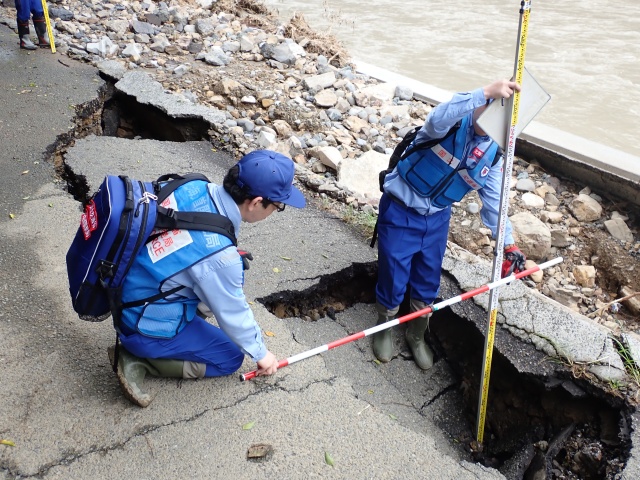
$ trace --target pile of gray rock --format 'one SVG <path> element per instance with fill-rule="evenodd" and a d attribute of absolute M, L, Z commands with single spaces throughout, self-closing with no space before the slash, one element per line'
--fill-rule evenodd
<path fill-rule="evenodd" d="M 625 252 L 639 252 L 640 246 L 626 222 L 628 218 L 623 213 L 616 211 L 605 212 L 603 199 L 586 187 L 578 191 L 575 186 L 564 184 L 557 178 L 540 171 L 535 166 L 518 159 L 515 163 L 510 194 L 510 218 L 518 245 L 528 255 L 528 268 L 536 261 L 562 256 L 565 260 L 559 265 L 533 275 L 529 278 L 541 292 L 579 313 L 595 317 L 611 329 L 618 331 L 624 326 L 616 319 L 617 306 L 610 310 L 607 304 L 615 298 L 629 295 L 634 290 L 625 285 L 617 292 L 611 292 L 597 284 L 603 269 L 615 269 L 609 258 L 599 258 L 598 249 L 606 250 L 608 245 L 594 246 L 601 239 L 605 239 L 612 248 L 618 248 L 621 256 Z M 490 239 L 490 231 L 483 227 L 476 214 L 480 208 L 476 195 L 470 195 L 456 208 L 463 211 L 453 214 L 459 218 L 461 228 L 452 225 L 454 241 L 479 255 L 491 256 L 494 244 Z M 633 315 L 640 315 L 640 298 L 634 297 L 624 302 L 626 309 Z M 618 272 L 621 279 L 626 278 L 624 272 Z"/>

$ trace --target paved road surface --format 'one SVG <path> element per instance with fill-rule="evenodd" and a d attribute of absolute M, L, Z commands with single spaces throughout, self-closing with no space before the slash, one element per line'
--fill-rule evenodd
<path fill-rule="evenodd" d="M 180 478 L 345 478 L 398 478 L 479 479 L 502 478 L 497 472 L 459 460 L 447 442 L 413 407 L 390 417 L 395 398 L 391 385 L 364 371 L 355 390 L 352 382 L 326 368 L 324 357 L 316 357 L 282 371 L 275 377 L 242 383 L 235 377 L 199 381 L 149 380 L 148 385 L 155 398 L 149 409 L 136 408 L 123 398 L 107 360 L 106 350 L 115 337 L 109 322 L 91 324 L 78 320 L 69 305 L 64 257 L 80 217 L 78 205 L 58 181 L 52 166 L 42 160 L 48 147 L 71 128 L 75 106 L 95 99 L 102 82 L 94 69 L 46 51 L 19 51 L 16 34 L 0 25 L 0 192 L 0 228 L 2 244 L 0 251 L 0 437 L 14 441 L 15 447 L 0 446 L 0 479 L 28 477 L 78 479 L 125 478 L 173 479 Z M 239 243 L 256 255 L 246 284 L 249 299 L 281 291 L 308 288 L 322 275 L 339 271 L 354 262 L 374 261 L 372 251 L 342 223 L 311 207 L 298 212 L 291 208 L 261 224 L 243 227 Z M 123 152 L 116 162 L 131 161 L 131 176 L 191 170 L 202 170 L 218 182 L 231 159 L 212 153 L 206 143 L 170 144 L 150 141 L 113 144 L 120 140 L 95 138 L 80 141 L 68 152 L 79 171 L 93 179 L 116 170 L 113 151 Z M 321 327 L 307 328 L 297 341 L 286 321 L 277 319 L 257 302 L 252 304 L 261 327 L 276 334 L 268 339 L 269 347 L 282 357 L 325 343 L 345 333 Z M 248 462 L 245 457 L 249 445 L 268 442 L 275 450 L 269 461 L 259 463 Z M 360 391 L 388 392 L 388 409 L 370 405 Z M 362 365 L 372 365 L 369 347 L 350 350 Z M 361 305 L 361 316 L 372 315 L 371 306 Z M 333 456 L 335 467 L 325 464 L 325 451 Z M 405 369 L 403 374 L 415 381 L 416 371 Z M 256 422 L 251 430 L 241 429 L 247 422 Z M 242 371 L 254 368 L 247 361 Z M 305 345 L 303 336 L 314 341 Z"/>

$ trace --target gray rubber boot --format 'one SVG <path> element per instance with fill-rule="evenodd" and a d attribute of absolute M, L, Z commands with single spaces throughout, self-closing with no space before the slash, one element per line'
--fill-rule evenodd
<path fill-rule="evenodd" d="M 425 341 L 425 333 L 428 328 L 429 321 L 431 313 L 411 320 L 408 324 L 405 336 L 408 345 L 413 355 L 414 360 L 418 367 L 424 370 L 430 369 L 433 365 L 433 353 Z M 428 304 L 411 298 L 410 303 L 411 312 L 415 312 L 428 307 Z"/>
<path fill-rule="evenodd" d="M 137 357 L 130 353 L 123 347 L 119 345 L 118 355 L 117 374 L 118 380 L 124 395 L 131 402 L 143 408 L 148 406 L 151 402 L 152 398 L 148 393 L 143 390 L 143 385 L 144 379 L 147 373 L 158 376 L 159 372 L 154 366 L 144 359 Z M 112 365 L 114 364 L 115 346 L 108 347 L 109 358 Z"/>
<path fill-rule="evenodd" d="M 389 362 L 393 355 L 393 345 L 391 328 L 373 334 L 373 350 L 374 354 L 378 360 L 384 363 Z M 376 301 L 376 309 L 378 313 L 378 319 L 376 325 L 379 325 L 393 319 L 397 314 L 399 307 L 392 309 L 388 309 Z"/>
<path fill-rule="evenodd" d="M 50 44 L 49 37 L 46 25 L 45 17 L 37 18 L 33 17 L 33 22 L 36 33 L 38 37 L 39 46 L 42 48 L 50 48 Z"/>
<path fill-rule="evenodd" d="M 29 25 L 28 21 L 26 22 L 22 22 L 18 21 L 18 31 L 20 43 L 20 48 L 30 50 L 36 50 L 37 48 L 35 44 L 32 41 L 29 34 Z"/>
<path fill-rule="evenodd" d="M 120 345 L 118 355 L 118 361 L 117 374 L 120 385 L 125 397 L 133 403 L 141 407 L 146 407 L 151 403 L 152 397 L 143 390 L 144 379 L 147 374 L 158 377 L 169 378 L 203 378 L 206 372 L 206 364 L 172 359 L 142 359 L 132 354 Z M 108 350 L 110 361 L 113 366 L 115 346 L 111 346 Z"/>

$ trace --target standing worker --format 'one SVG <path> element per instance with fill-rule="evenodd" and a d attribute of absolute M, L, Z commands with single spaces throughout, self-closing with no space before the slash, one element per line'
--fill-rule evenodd
<path fill-rule="evenodd" d="M 379 324 L 392 320 L 396 316 L 409 286 L 411 312 L 422 310 L 434 302 L 439 289 L 441 269 L 447 242 L 452 203 L 459 201 L 472 189 L 478 191 L 483 204 L 480 214 L 484 224 L 496 235 L 499 213 L 503 161 L 496 144 L 475 122 L 491 101 L 510 97 L 520 86 L 513 81 L 499 80 L 470 92 L 455 94 L 450 101 L 438 105 L 431 111 L 416 137 L 394 169 L 384 179 L 378 219 L 378 280 L 376 288 L 376 306 Z M 424 340 L 431 313 L 414 319 L 407 324 L 406 339 L 418 367 L 426 371 L 433 366 L 433 353 Z M 502 268 L 502 277 L 524 270 L 525 257 L 514 243 L 511 224 L 507 220 L 505 236 L 505 258 Z M 389 362 L 393 355 L 392 329 L 386 329 L 373 335 L 373 352 L 381 362 Z"/>
<path fill-rule="evenodd" d="M 33 23 L 38 38 L 39 46 L 43 48 L 50 48 L 50 43 L 46 23 L 44 16 L 44 12 L 41 0 L 15 0 L 15 5 L 17 12 L 17 19 L 18 31 L 20 42 L 20 48 L 30 50 L 34 50 L 38 48 L 31 40 L 29 32 L 29 19 L 33 14 Z"/>
<path fill-rule="evenodd" d="M 239 369 L 246 354 L 258 365 L 258 375 L 271 375 L 278 369 L 278 359 L 265 346 L 261 332 L 243 292 L 244 274 L 252 257 L 246 252 L 238 251 L 231 240 L 217 233 L 175 230 L 163 232 L 138 253 L 124 282 L 122 302 L 126 303 L 149 298 L 162 292 L 172 292 L 166 298 L 123 309 L 118 334 L 121 345 L 117 347 L 117 376 L 125 397 L 143 408 L 151 402 L 151 396 L 142 389 L 146 374 L 162 377 L 197 378 L 230 375 Z M 282 212 L 287 205 L 302 209 L 306 203 L 302 193 L 292 185 L 295 170 L 293 161 L 282 154 L 267 150 L 258 150 L 245 155 L 225 176 L 222 186 L 204 182 L 190 182 L 180 187 L 167 199 L 172 201 L 165 207 L 180 211 L 207 211 L 224 215 L 231 221 L 237 235 L 241 221 L 252 223 L 264 220 L 275 211 Z M 208 323 L 199 307 L 201 301 L 215 316 L 220 328 Z M 113 347 L 108 350 L 113 365 L 115 355 Z"/>

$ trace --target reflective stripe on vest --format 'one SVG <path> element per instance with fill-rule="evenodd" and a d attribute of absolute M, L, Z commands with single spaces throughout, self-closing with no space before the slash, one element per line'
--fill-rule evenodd
<path fill-rule="evenodd" d="M 150 297 L 161 292 L 163 283 L 168 279 L 206 258 L 234 244 L 226 236 L 211 232 L 178 229 L 171 231 L 166 231 L 150 242 L 139 252 L 123 285 L 123 302 L 130 302 Z M 159 338 L 172 338 L 180 331 L 195 317 L 199 300 L 180 297 L 169 302 L 163 299 L 147 305 L 125 309 L 122 315 L 122 320 L 129 328 L 150 337 Z M 161 205 L 177 211 L 198 211 L 218 213 L 209 193 L 206 181 L 192 181 L 175 190 Z"/>
<path fill-rule="evenodd" d="M 440 144 L 436 144 L 438 145 L 433 146 L 431 150 L 435 153 L 437 158 L 438 158 L 453 169 L 457 169 L 461 161 L 446 150 Z"/>
<path fill-rule="evenodd" d="M 498 148 L 497 144 L 491 140 L 481 141 L 464 160 L 467 132 L 471 115 L 469 115 L 462 120 L 461 125 L 456 134 L 444 138 L 435 146 L 425 149 L 418 149 L 399 162 L 397 168 L 400 175 L 411 188 L 420 196 L 429 198 L 433 206 L 443 208 L 462 199 L 471 189 L 480 190 L 486 183 L 487 177 Z M 471 168 L 464 168 L 471 160 L 477 163 Z"/>

